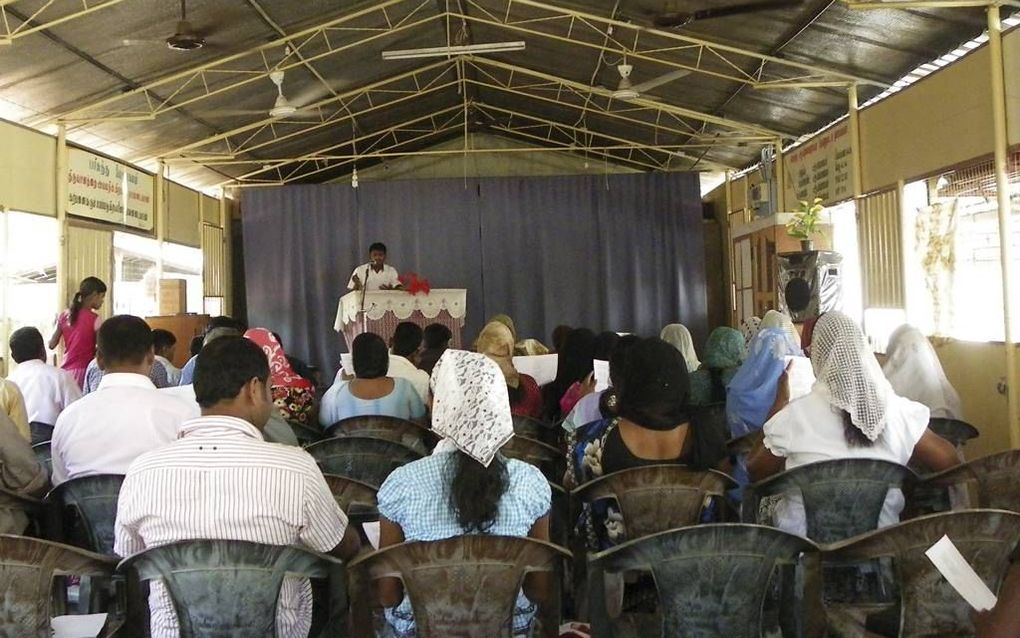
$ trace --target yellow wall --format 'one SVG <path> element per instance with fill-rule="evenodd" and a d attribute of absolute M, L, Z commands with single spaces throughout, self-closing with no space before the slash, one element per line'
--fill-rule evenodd
<path fill-rule="evenodd" d="M 965 450 L 967 459 L 971 459 L 1006 450 L 1011 448 L 1008 426 L 1007 401 L 1005 395 L 998 392 L 997 386 L 1005 377 L 1005 352 L 1003 344 L 951 341 L 943 345 L 936 345 L 936 349 L 948 379 L 960 395 L 964 420 L 977 427 L 982 436 L 968 444 Z"/>
<path fill-rule="evenodd" d="M 10 209 L 56 216 L 55 201 L 56 139 L 0 120 L 0 205 Z"/>
<path fill-rule="evenodd" d="M 1020 144 L 1020 30 L 1015 29 L 1004 37 L 1003 51 L 1006 85 L 1008 138 L 1011 145 Z"/>
<path fill-rule="evenodd" d="M 860 115 L 863 186 L 865 193 L 893 185 L 900 179 L 912 179 L 990 153 L 994 143 L 992 116 L 990 57 L 986 46 L 923 79 L 902 91 L 862 111 Z"/>
<path fill-rule="evenodd" d="M 200 227 L 201 223 L 200 202 L 200 193 L 170 181 L 167 191 L 166 213 L 167 217 L 166 232 L 165 239 L 169 241 L 199 248 L 201 241 Z"/>

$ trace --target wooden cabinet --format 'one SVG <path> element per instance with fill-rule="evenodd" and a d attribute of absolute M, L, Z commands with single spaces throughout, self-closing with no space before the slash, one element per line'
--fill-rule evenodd
<path fill-rule="evenodd" d="M 164 329 L 174 334 L 177 340 L 174 356 L 172 363 L 179 368 L 183 367 L 190 358 L 190 344 L 193 337 L 204 334 L 207 325 L 210 319 L 209 315 L 179 314 L 178 315 L 147 317 L 146 321 L 152 329 Z"/>
<path fill-rule="evenodd" d="M 767 311 L 778 307 L 778 269 L 777 254 L 801 251 L 800 241 L 787 235 L 785 224 L 790 215 L 782 214 L 770 218 L 758 219 L 731 229 L 732 252 L 734 256 L 733 273 L 733 288 L 735 293 L 733 325 L 739 325 L 741 321 L 751 316 L 762 317 Z M 814 248 L 818 250 L 831 249 L 831 226 L 821 226 L 823 233 L 814 239 Z"/>

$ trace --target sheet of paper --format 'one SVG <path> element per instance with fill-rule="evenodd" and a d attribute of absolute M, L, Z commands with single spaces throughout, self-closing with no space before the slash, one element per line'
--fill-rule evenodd
<path fill-rule="evenodd" d="M 337 373 L 339 374 L 344 371 L 349 371 L 350 374 L 353 374 L 353 358 L 351 353 L 341 353 L 341 371 Z"/>
<path fill-rule="evenodd" d="M 365 522 L 362 526 L 369 541 L 375 550 L 379 548 L 380 531 L 380 526 L 379 522 Z"/>
<path fill-rule="evenodd" d="M 103 614 L 57 616 L 51 619 L 51 625 L 53 632 L 53 638 L 95 638 L 102 630 L 106 622 L 107 614 Z"/>
<path fill-rule="evenodd" d="M 810 359 L 806 357 L 794 356 L 786 356 L 785 360 L 787 367 L 790 385 L 790 399 L 793 400 L 809 394 L 815 381 L 815 377 Z"/>
<path fill-rule="evenodd" d="M 599 392 L 605 390 L 610 386 L 609 362 L 601 360 L 593 360 L 596 385 L 594 391 Z"/>
<path fill-rule="evenodd" d="M 984 611 L 992 609 L 997 602 L 997 598 L 962 555 L 947 535 L 943 537 L 926 551 L 926 555 L 955 590 L 977 611 Z"/>
<path fill-rule="evenodd" d="M 558 354 L 549 354 L 547 355 L 519 356 L 513 357 L 513 363 L 516 370 L 522 374 L 527 374 L 533 377 L 540 386 L 548 384 L 555 379 L 558 362 Z"/>

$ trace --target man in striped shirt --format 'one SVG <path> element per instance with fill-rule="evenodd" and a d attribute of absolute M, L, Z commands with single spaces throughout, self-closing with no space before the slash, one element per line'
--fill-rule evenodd
<path fill-rule="evenodd" d="M 202 408 L 202 416 L 182 424 L 177 442 L 139 457 L 129 468 L 120 493 L 115 531 L 115 553 L 126 557 L 150 547 L 191 539 L 226 539 L 277 545 L 298 544 L 347 559 L 359 550 L 358 536 L 340 510 L 312 457 L 299 448 L 264 442 L 262 433 L 272 409 L 267 357 L 257 345 L 241 337 L 224 337 L 205 347 L 197 359 L 194 384 L 197 401 Z M 305 638 L 311 626 L 311 584 L 305 579 L 287 577 L 281 591 L 277 616 L 278 636 Z M 180 634 L 172 603 L 163 585 L 154 581 L 150 592 L 151 634 L 154 638 L 175 638 Z"/>

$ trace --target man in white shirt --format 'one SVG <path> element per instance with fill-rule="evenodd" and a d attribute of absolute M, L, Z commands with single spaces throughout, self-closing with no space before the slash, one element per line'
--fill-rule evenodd
<path fill-rule="evenodd" d="M 390 342 L 389 368 L 387 376 L 406 379 L 413 385 L 423 402 L 427 404 L 430 378 L 428 373 L 417 368 L 417 359 L 423 336 L 423 331 L 421 327 L 411 322 L 402 322 L 396 326 Z"/>
<path fill-rule="evenodd" d="M 387 250 L 384 244 L 377 242 L 371 245 L 369 251 L 369 262 L 358 266 L 353 272 L 347 286 L 348 290 L 360 290 L 364 289 L 368 291 L 391 290 L 400 289 L 402 285 L 399 280 L 399 273 L 395 268 L 386 264 Z"/>
<path fill-rule="evenodd" d="M 273 409 L 267 357 L 257 345 L 241 337 L 224 337 L 206 346 L 197 358 L 194 383 L 195 396 L 203 415 L 183 424 L 177 442 L 139 457 L 129 469 L 119 496 L 114 549 L 119 556 L 129 556 L 149 548 L 185 540 L 202 539 L 234 540 L 276 545 L 300 544 L 319 552 L 328 552 L 346 559 L 356 554 L 360 544 L 358 536 L 338 506 L 313 458 L 300 448 L 264 442 L 263 431 Z M 289 638 L 307 637 L 311 623 L 311 586 L 305 578 L 287 577 L 281 589 L 277 614 L 277 635 Z M 173 604 L 161 582 L 153 582 L 149 597 L 152 638 L 175 638 L 180 634 Z"/>
<path fill-rule="evenodd" d="M 73 402 L 81 398 L 81 391 L 75 379 L 66 371 L 46 363 L 46 352 L 42 334 L 35 327 L 23 327 L 12 333 L 9 343 L 12 358 L 18 365 L 8 378 L 18 386 L 25 400 L 28 421 L 50 425 L 54 425 L 60 413 Z"/>
<path fill-rule="evenodd" d="M 153 364 L 152 331 L 143 319 L 129 315 L 119 315 L 106 320 L 97 334 L 97 358 L 104 375 L 96 391 L 73 403 L 60 414 L 55 425 L 51 447 L 53 470 L 52 482 L 54 486 L 73 478 L 103 473 L 124 474 L 133 460 L 145 452 L 156 449 L 176 440 L 178 428 L 192 413 L 192 408 L 179 398 L 158 391 L 148 376 Z"/>

